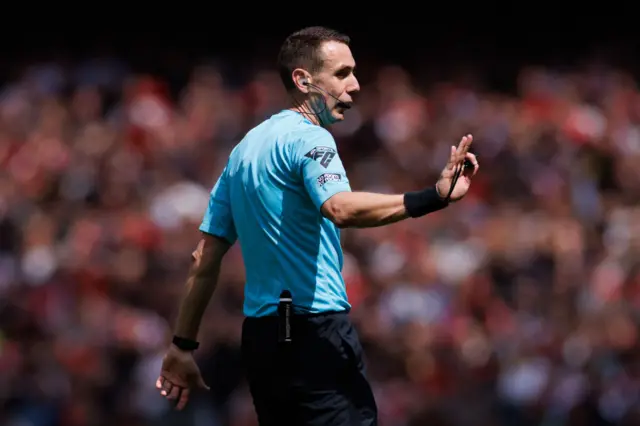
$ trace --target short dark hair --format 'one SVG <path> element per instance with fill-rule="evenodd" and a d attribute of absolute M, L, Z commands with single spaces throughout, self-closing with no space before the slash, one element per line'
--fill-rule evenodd
<path fill-rule="evenodd" d="M 311 73 L 315 73 L 322 68 L 324 59 L 319 53 L 319 49 L 324 42 L 335 41 L 349 45 L 350 41 L 349 37 L 335 30 L 320 26 L 314 26 L 302 29 L 288 36 L 282 45 L 277 59 L 280 76 L 285 87 L 288 91 L 294 89 L 295 85 L 291 77 L 293 70 L 297 68 L 302 68 L 307 70 Z"/>

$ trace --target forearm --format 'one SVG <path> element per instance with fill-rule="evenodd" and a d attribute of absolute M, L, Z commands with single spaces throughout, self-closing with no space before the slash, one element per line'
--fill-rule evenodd
<path fill-rule="evenodd" d="M 202 270 L 196 270 L 187 280 L 187 289 L 186 294 L 181 303 L 176 323 L 174 334 L 180 337 L 196 340 L 200 324 L 205 311 L 216 287 L 218 277 L 219 267 L 212 268 L 213 270 L 206 272 Z"/>
<path fill-rule="evenodd" d="M 412 217 L 419 217 L 446 207 L 447 203 L 442 200 L 434 188 L 428 188 L 422 191 L 418 191 L 405 194 L 397 194 L 393 195 L 364 192 L 345 192 L 339 193 L 330 198 L 323 206 L 323 214 L 328 217 L 341 228 L 353 227 L 358 228 L 384 226 Z"/>
<path fill-rule="evenodd" d="M 219 248 L 213 247 L 204 243 L 204 247 L 199 246 L 200 252 L 194 253 L 194 261 L 188 275 L 186 286 L 186 293 L 180 304 L 179 310 L 174 332 L 176 336 L 193 340 L 197 340 L 197 336 L 201 321 L 205 311 L 216 288 L 221 265 L 221 261 L 226 251 L 225 247 Z"/>
<path fill-rule="evenodd" d="M 348 200 L 344 205 L 344 219 L 340 227 L 356 227 L 360 228 L 369 227 L 376 227 L 394 223 L 408 218 L 409 217 L 404 204 L 404 195 L 393 195 L 364 192 L 353 192 L 349 194 Z"/>

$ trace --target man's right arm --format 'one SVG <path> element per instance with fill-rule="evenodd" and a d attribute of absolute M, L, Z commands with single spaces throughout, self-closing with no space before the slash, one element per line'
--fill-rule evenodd
<path fill-rule="evenodd" d="M 203 237 L 192 254 L 193 262 L 187 281 L 187 293 L 181 305 L 176 324 L 175 335 L 183 339 L 195 340 L 202 317 L 216 286 L 221 263 L 225 254 L 238 238 L 231 210 L 231 201 L 227 166 L 223 171 L 211 192 L 208 206 L 199 229 L 203 233 Z"/>
<path fill-rule="evenodd" d="M 156 381 L 156 386 L 168 400 L 177 400 L 176 409 L 182 409 L 188 401 L 190 392 L 195 387 L 208 388 L 192 355 L 191 351 L 198 347 L 197 337 L 202 318 L 216 286 L 222 261 L 225 255 L 237 238 L 235 227 L 230 206 L 231 202 L 227 168 L 226 167 L 211 193 L 208 206 L 200 226 L 203 236 L 192 256 L 193 263 L 188 276 L 185 296 L 180 305 L 172 343 L 163 359 L 160 375 Z"/>
<path fill-rule="evenodd" d="M 185 296 L 180 306 L 174 332 L 176 336 L 186 339 L 196 340 L 203 315 L 216 287 L 222 260 L 231 245 L 228 241 L 218 237 L 204 233 L 196 249 L 192 254 L 193 262 L 187 279 Z"/>

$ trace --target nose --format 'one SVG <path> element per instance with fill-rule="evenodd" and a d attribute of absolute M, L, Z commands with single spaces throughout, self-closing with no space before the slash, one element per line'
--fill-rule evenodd
<path fill-rule="evenodd" d="M 351 80 L 349 83 L 347 87 L 347 92 L 351 94 L 352 93 L 356 93 L 360 91 L 360 87 L 359 83 L 357 79 L 354 75 L 351 76 Z"/>

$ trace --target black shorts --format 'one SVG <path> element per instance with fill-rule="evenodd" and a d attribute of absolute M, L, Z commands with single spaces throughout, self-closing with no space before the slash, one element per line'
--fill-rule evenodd
<path fill-rule="evenodd" d="M 278 317 L 246 318 L 243 325 L 242 338 L 242 353 L 250 389 L 260 426 L 377 426 L 377 408 L 371 388 L 365 376 L 362 348 L 359 339 L 347 313 L 329 313 L 315 316 L 293 316 L 291 325 L 292 343 L 278 343 Z"/>

